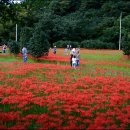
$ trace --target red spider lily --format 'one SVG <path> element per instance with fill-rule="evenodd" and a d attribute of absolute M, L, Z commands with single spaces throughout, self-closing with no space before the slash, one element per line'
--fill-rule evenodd
<path fill-rule="evenodd" d="M 1 67 L 0 68 L 1 73 L 0 80 L 0 103 L 1 107 L 0 112 L 1 124 L 0 128 L 6 128 L 6 123 L 11 122 L 17 122 L 15 126 L 8 128 L 11 129 L 25 129 L 29 127 L 32 123 L 32 121 L 36 121 L 34 125 L 47 129 L 96 129 L 94 128 L 101 129 L 126 129 L 129 123 L 130 111 L 129 103 L 130 99 L 130 78 L 121 75 L 115 76 L 105 76 L 106 72 L 115 73 L 116 71 L 104 69 L 97 67 L 93 70 L 90 70 L 90 73 L 86 73 L 87 66 L 82 68 L 81 70 L 71 70 L 69 65 L 52 64 L 34 63 L 32 64 L 28 63 L 25 65 L 22 63 L 10 63 L 4 64 L 0 63 Z M 55 56 L 56 61 L 61 62 L 69 62 L 69 57 Z M 119 66 L 120 65 L 129 68 L 129 65 L 123 64 L 116 64 L 112 61 L 109 65 Z M 54 56 L 49 56 L 47 60 L 54 60 Z M 100 65 L 100 63 L 95 60 L 94 64 Z M 110 54 L 110 52 L 104 52 L 104 54 Z M 108 65 L 108 62 L 104 62 L 104 65 Z M 5 108 L 9 105 L 8 109 Z M 119 121 L 119 124 L 116 123 Z M 95 51 L 93 52 L 97 54 Z"/>
<path fill-rule="evenodd" d="M 36 59 L 37 60 L 42 60 L 51 61 L 64 62 L 70 62 L 70 58 L 69 57 L 57 56 L 56 54 L 56 56 L 50 53 L 49 54 L 48 56 L 44 56 Z M 81 60 L 80 63 L 82 64 L 86 64 L 87 62 Z"/>
<path fill-rule="evenodd" d="M 0 124 L 0 129 L 2 130 L 6 130 L 8 128 L 4 126 L 5 125 Z"/>
<path fill-rule="evenodd" d="M 26 129 L 26 127 L 21 124 L 22 125 L 16 125 L 8 129 L 12 130 L 16 130 L 15 129 L 19 130 L 22 129 Z"/>
<path fill-rule="evenodd" d="M 41 114 L 38 118 L 36 122 L 36 123 L 41 124 L 42 124 L 47 121 L 49 120 L 49 116 L 46 114 Z"/>
<path fill-rule="evenodd" d="M 1 122 L 7 122 L 17 120 L 19 119 L 19 113 L 15 112 L 10 112 L 6 113 L 0 112 L 0 116 Z"/>

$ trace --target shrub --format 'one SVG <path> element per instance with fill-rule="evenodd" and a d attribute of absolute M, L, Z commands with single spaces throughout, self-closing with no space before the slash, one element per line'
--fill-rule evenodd
<path fill-rule="evenodd" d="M 31 37 L 27 46 L 29 52 L 32 56 L 37 58 L 43 56 L 43 55 L 47 55 L 49 51 L 50 46 L 49 42 L 51 37 L 51 32 L 54 26 L 53 20 L 53 16 L 51 12 L 45 12 L 42 14 L 42 18 L 39 21 L 39 22 L 35 24 L 33 31 L 32 37 Z"/>
<path fill-rule="evenodd" d="M 116 44 L 112 43 L 103 42 L 99 40 L 85 40 L 81 42 L 81 46 L 84 48 L 95 49 L 115 49 L 115 45 Z"/>
<path fill-rule="evenodd" d="M 14 41 L 9 41 L 8 44 L 9 50 L 10 48 L 10 53 L 17 54 L 21 53 L 20 52 L 20 46 L 18 42 Z"/>
<path fill-rule="evenodd" d="M 47 54 L 49 51 L 50 45 L 47 38 L 46 39 L 47 35 L 46 37 L 47 34 L 41 30 L 35 30 L 35 31 L 32 38 L 30 40 L 27 47 L 29 52 L 32 56 L 37 58 Z"/>
<path fill-rule="evenodd" d="M 123 48 L 122 51 L 123 49 L 123 54 L 126 55 L 130 55 L 130 34 L 126 35 L 125 35 L 123 43 Z"/>
<path fill-rule="evenodd" d="M 20 33 L 20 46 L 21 48 L 26 47 L 27 47 L 27 45 L 32 35 L 32 29 L 28 27 L 24 27 L 24 29 L 23 27 Z"/>

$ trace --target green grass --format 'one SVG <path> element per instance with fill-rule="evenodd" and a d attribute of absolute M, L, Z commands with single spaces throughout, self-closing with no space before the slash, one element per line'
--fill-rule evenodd
<path fill-rule="evenodd" d="M 0 108 L 2 109 L 2 112 L 10 112 L 10 104 L 0 104 Z"/>
<path fill-rule="evenodd" d="M 130 74 L 127 72 L 130 72 L 130 68 L 129 67 L 113 65 L 106 64 L 104 65 L 95 65 L 96 62 L 100 63 L 101 62 L 106 62 L 110 63 L 112 62 L 120 64 L 124 64 L 128 65 L 130 64 L 130 60 L 128 60 L 122 59 L 123 55 L 124 54 L 120 51 L 121 52 L 115 51 L 113 51 L 108 53 L 106 49 L 106 52 L 105 50 L 101 51 L 97 50 L 96 52 L 95 50 L 93 54 L 91 50 L 90 54 L 89 52 L 86 54 L 82 53 L 82 50 L 81 53 L 81 58 L 82 60 L 87 62 L 88 60 L 88 64 L 84 65 L 83 66 L 85 71 L 84 74 L 89 73 L 91 69 L 92 70 L 95 70 L 96 67 L 103 69 L 118 71 L 119 73 L 119 71 L 125 73 L 123 74 L 129 76 Z M 23 62 L 23 61 L 22 57 L 18 57 L 18 58 L 12 55 L 10 56 L 6 56 L 6 53 L 4 57 L 3 54 L 0 54 L 0 62 Z M 56 61 L 39 61 L 28 58 L 28 63 L 35 63 L 54 64 L 69 65 L 69 63 L 64 63 Z M 86 52 L 88 51 L 87 49 Z M 59 51 L 61 51 L 60 49 Z M 72 71 L 74 71 L 73 69 Z M 69 59 L 69 56 L 68 57 Z"/>
<path fill-rule="evenodd" d="M 49 111 L 47 107 L 48 106 L 41 106 L 33 104 L 31 109 L 27 110 L 22 112 L 22 116 L 25 116 L 29 114 L 40 114 L 47 113 L 45 114 L 49 113 Z"/>
<path fill-rule="evenodd" d="M 20 59 L 20 57 L 16 57 L 13 55 L 11 55 L 9 56 L 5 54 L 4 56 L 0 54 L 0 62 L 23 62 L 22 56 Z M 28 57 L 28 63 L 34 63 L 37 62 L 32 59 L 29 59 Z"/>
<path fill-rule="evenodd" d="M 120 71 L 126 73 L 128 73 L 129 72 L 130 74 L 130 68 L 125 67 L 115 66 L 108 65 L 106 66 L 100 66 L 100 68 L 110 69 L 111 70 Z"/>
<path fill-rule="evenodd" d="M 82 54 L 82 59 L 83 59 L 87 61 L 88 60 L 101 61 L 117 61 L 121 59 L 121 54 L 117 55 L 112 56 L 114 55 L 103 55 L 99 54 L 101 55 L 97 54 Z"/>
<path fill-rule="evenodd" d="M 0 57 L 0 62 L 18 62 L 21 61 L 17 59 L 13 56 L 9 57 Z"/>

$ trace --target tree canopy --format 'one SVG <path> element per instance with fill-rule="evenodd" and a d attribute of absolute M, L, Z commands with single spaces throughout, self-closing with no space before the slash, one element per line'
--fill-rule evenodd
<path fill-rule="evenodd" d="M 122 41 L 121 48 L 125 49 L 124 48 L 125 43 L 129 44 L 130 24 L 130 1 L 128 0 L 98 0 L 25 0 L 20 4 L 14 4 L 7 0 L 1 0 L 0 5 L 0 42 L 11 40 L 15 40 L 15 24 L 18 23 L 18 38 L 21 48 L 25 44 L 30 46 L 30 53 L 31 51 L 31 44 L 40 47 L 37 45 L 43 46 L 47 45 L 53 46 L 53 44 L 57 44 L 61 48 L 65 41 L 69 41 L 77 44 L 81 47 L 89 48 L 93 47 L 96 48 L 105 48 L 118 49 L 119 45 L 119 34 L 120 30 L 119 26 L 120 26 L 119 18 L 122 11 Z M 36 43 L 32 42 L 37 38 L 39 39 Z M 37 56 L 40 56 L 44 53 L 42 52 Z M 40 37 L 45 38 L 40 41 Z M 97 43 L 100 46 L 96 47 Z M 28 33 L 25 36 L 24 33 Z"/>

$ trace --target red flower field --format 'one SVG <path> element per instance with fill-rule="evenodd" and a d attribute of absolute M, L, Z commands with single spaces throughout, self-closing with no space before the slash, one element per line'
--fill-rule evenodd
<path fill-rule="evenodd" d="M 123 62 L 123 63 L 111 61 L 102 61 L 90 59 L 90 60 L 82 58 L 79 69 L 74 70 L 70 67 L 69 62 L 69 57 L 61 55 L 61 49 L 56 56 L 51 54 L 47 57 L 42 57 L 38 60 L 51 61 L 57 61 L 54 63 L 29 63 L 25 64 L 20 62 L 0 62 L 0 129 L 55 129 L 86 129 L 90 130 L 95 129 L 118 129 L 123 130 L 130 129 L 130 78 L 127 70 L 130 70 L 130 64 Z M 92 54 L 84 50 L 82 51 L 83 55 Z M 116 66 L 116 69 L 112 68 L 107 68 L 107 66 Z M 124 68 L 124 71 L 120 70 L 120 67 Z M 106 66 L 105 68 L 100 66 Z M 109 53 L 106 54 L 108 57 Z"/>

